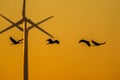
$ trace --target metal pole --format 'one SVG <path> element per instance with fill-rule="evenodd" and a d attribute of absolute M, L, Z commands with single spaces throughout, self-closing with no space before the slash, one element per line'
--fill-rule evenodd
<path fill-rule="evenodd" d="M 24 80 L 28 80 L 28 36 L 27 23 L 25 19 L 24 28 L 24 66 L 23 64 L 24 70 Z"/>

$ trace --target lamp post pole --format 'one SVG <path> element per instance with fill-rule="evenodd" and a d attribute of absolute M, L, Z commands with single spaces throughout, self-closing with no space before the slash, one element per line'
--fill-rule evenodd
<path fill-rule="evenodd" d="M 23 80 L 29 80 L 29 74 L 28 70 L 29 72 L 28 68 L 29 70 L 28 64 L 29 66 L 28 62 L 29 64 L 28 59 L 28 34 L 29 30 L 33 28 L 34 27 L 35 27 L 49 36 L 53 38 L 55 38 L 53 36 L 38 26 L 40 24 L 48 20 L 54 16 L 51 16 L 41 21 L 36 24 L 31 20 L 26 17 L 26 0 L 23 0 L 23 4 L 22 15 L 22 19 L 21 19 L 15 23 L 6 17 L 1 14 L 0 15 L 2 17 L 9 22 L 13 24 L 12 25 L 5 29 L 1 31 L 0 32 L 1 35 L 4 31 L 5 32 L 10 29 L 14 27 L 16 27 L 20 30 L 23 31 L 24 41 L 24 48 L 23 49 L 24 53 L 23 56 L 24 54 L 23 67 Z M 27 23 L 29 23 L 33 26 L 28 27 L 27 28 Z M 23 28 L 22 28 L 18 25 L 22 24 L 23 22 Z"/>
<path fill-rule="evenodd" d="M 23 69 L 24 67 L 24 72 L 23 77 L 24 75 L 24 80 L 28 80 L 28 32 L 27 25 L 27 21 L 25 19 L 24 24 L 24 62 Z"/>

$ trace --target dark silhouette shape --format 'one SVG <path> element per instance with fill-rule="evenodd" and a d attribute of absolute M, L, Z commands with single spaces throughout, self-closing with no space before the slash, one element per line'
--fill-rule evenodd
<path fill-rule="evenodd" d="M 32 20 L 28 19 L 25 16 L 23 16 L 23 19 L 19 20 L 18 22 L 15 23 L 6 17 L 4 15 L 0 14 L 0 16 L 7 20 L 8 22 L 12 23 L 12 25 L 7 28 L 1 31 L 0 34 L 16 26 L 19 30 L 23 31 L 23 28 L 21 28 L 19 25 L 23 23 L 23 21 L 25 21 L 31 24 L 32 26 L 29 27 L 28 30 L 32 29 L 33 27 L 35 27 L 46 34 L 51 37 L 50 37 L 55 38 L 50 34 L 48 32 L 43 29 L 41 27 L 37 26 L 42 23 L 50 19 L 50 18 L 52 18 L 53 16 L 51 16 L 35 24 Z M 24 14 L 23 15 L 25 15 L 25 13 L 23 12 Z M 24 9 L 24 8 L 23 8 Z M 23 11 L 24 11 L 24 10 Z"/>
<path fill-rule="evenodd" d="M 90 47 L 91 46 L 90 42 L 84 39 L 82 39 L 78 42 L 80 43 L 83 42 L 89 46 Z"/>
<path fill-rule="evenodd" d="M 29 80 L 28 69 L 28 34 L 29 30 L 30 30 L 35 27 L 36 28 L 44 33 L 49 36 L 53 38 L 55 37 L 49 33 L 37 25 L 41 24 L 50 19 L 54 17 L 52 16 L 48 17 L 42 20 L 37 23 L 35 23 L 30 19 L 26 17 L 26 0 L 23 0 L 22 16 L 22 17 L 22 18 L 16 22 L 14 22 L 8 18 L 1 14 L 0 15 L 2 17 L 6 20 L 12 24 L 12 25 L 6 28 L 1 31 L 0 30 L 0 34 L 1 34 L 15 27 L 16 27 L 23 32 L 24 31 L 24 58 L 23 71 L 24 69 L 23 76 L 23 80 Z M 17 44 L 21 43 L 21 42 L 23 39 L 17 41 L 11 37 L 10 36 L 10 40 L 11 40 L 13 44 Z M 24 21 L 24 29 L 23 31 L 23 28 L 19 26 L 22 24 L 23 24 Z M 31 24 L 31 27 L 30 25 L 27 29 L 27 23 Z"/>
<path fill-rule="evenodd" d="M 47 44 L 52 44 L 57 43 L 55 44 L 59 44 L 61 43 L 57 40 L 48 39 L 47 41 L 50 42 Z"/>
<path fill-rule="evenodd" d="M 17 41 L 11 37 L 10 36 L 10 40 L 11 40 L 13 44 L 19 44 L 23 42 L 20 42 L 24 39 L 21 39 Z"/>
<path fill-rule="evenodd" d="M 94 45 L 92 46 L 98 46 L 103 45 L 107 42 L 100 43 L 96 42 L 97 41 L 92 40 L 92 42 Z"/>

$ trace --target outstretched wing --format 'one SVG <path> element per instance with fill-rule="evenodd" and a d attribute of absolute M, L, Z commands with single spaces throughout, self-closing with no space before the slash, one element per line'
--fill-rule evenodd
<path fill-rule="evenodd" d="M 92 43 L 95 43 L 93 44 L 98 45 L 98 43 L 93 40 L 92 39 Z"/>
<path fill-rule="evenodd" d="M 20 40 L 17 41 L 19 42 L 23 40 L 24 39 L 20 39 Z"/>
<path fill-rule="evenodd" d="M 10 39 L 12 42 L 12 43 L 16 43 L 16 39 L 15 41 L 11 36 Z"/>
<path fill-rule="evenodd" d="M 80 43 L 83 42 L 89 46 L 90 48 L 91 45 L 89 41 L 82 39 L 78 42 Z"/>
<path fill-rule="evenodd" d="M 59 40 L 55 40 L 54 42 L 58 44 L 60 43 Z"/>
<path fill-rule="evenodd" d="M 93 40 L 92 39 L 92 43 L 95 45 L 102 45 L 106 43 L 107 42 L 101 43 L 99 43 Z"/>

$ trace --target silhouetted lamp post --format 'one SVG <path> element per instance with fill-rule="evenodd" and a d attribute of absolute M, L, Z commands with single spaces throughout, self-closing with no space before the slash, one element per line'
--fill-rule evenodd
<path fill-rule="evenodd" d="M 10 29 L 14 27 L 16 27 L 21 31 L 24 33 L 24 67 L 23 65 L 24 69 L 24 75 L 23 73 L 24 77 L 24 80 L 28 80 L 28 36 L 29 30 L 33 28 L 34 27 L 35 27 L 49 36 L 53 38 L 55 38 L 53 36 L 38 26 L 40 24 L 48 20 L 54 16 L 51 16 L 35 24 L 34 22 L 26 17 L 26 9 L 25 11 L 26 7 L 26 0 L 23 0 L 23 8 L 22 15 L 22 19 L 21 19 L 15 23 L 3 15 L 1 13 L 0 16 L 2 17 L 12 24 L 12 25 L 5 29 L 1 31 L 0 32 L 1 35 L 4 31 L 5 32 Z M 27 27 L 27 22 L 31 24 L 31 26 Z M 25 28 L 22 28 L 18 25 L 23 24 L 23 27 Z"/>

